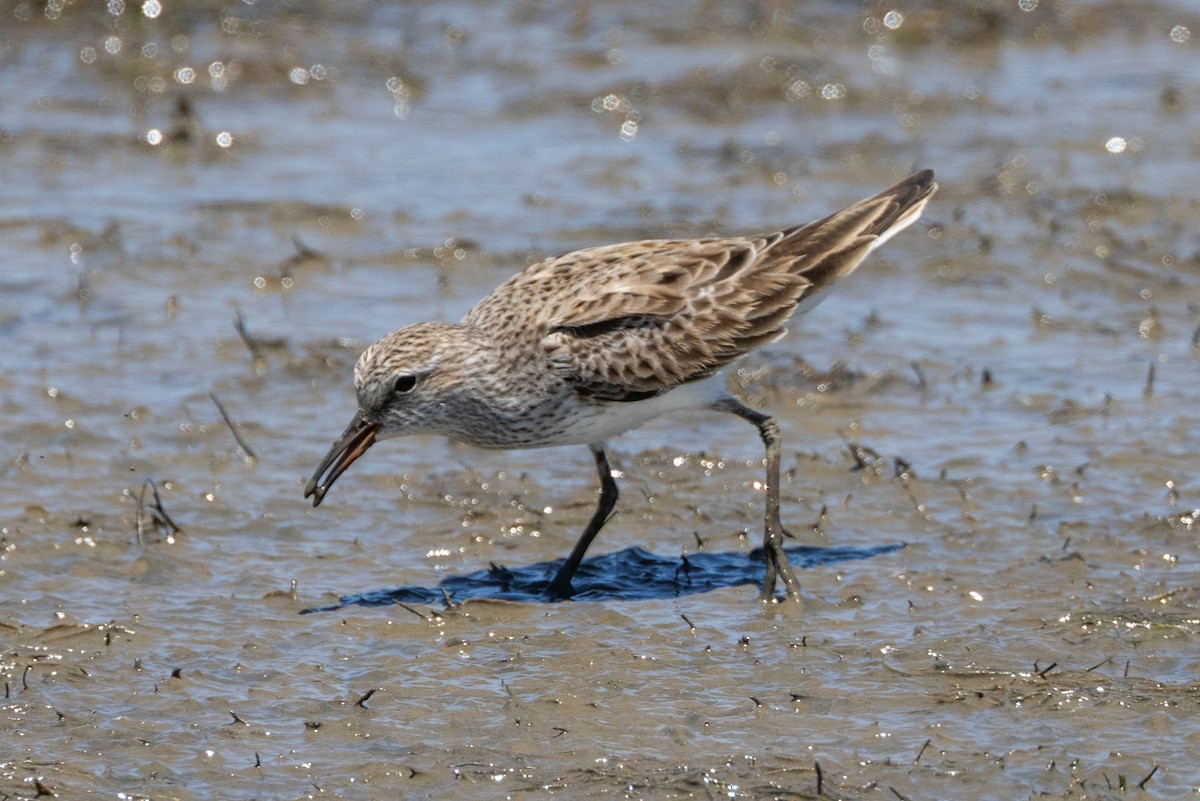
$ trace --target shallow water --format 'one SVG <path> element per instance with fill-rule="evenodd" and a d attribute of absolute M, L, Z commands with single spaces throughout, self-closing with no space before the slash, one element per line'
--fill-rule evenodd
<path fill-rule="evenodd" d="M 196 4 L 151 4 L 8 4 L 1 8 L 0 271 L 0 668 L 6 687 L 0 750 L 0 792 L 14 797 L 235 798 L 555 797 L 1176 798 L 1200 792 L 1200 692 L 1196 374 L 1200 359 L 1200 85 L 1195 76 L 1200 16 L 1189 2 L 945 3 L 916 8 L 814 4 L 447 4 L 376 8 L 371 4 Z M 729 386 L 779 419 L 785 436 L 785 514 L 804 551 L 804 614 L 758 604 L 761 444 L 746 424 L 702 414 L 658 421 L 611 444 L 623 497 L 584 570 L 580 603 L 541 604 L 539 584 L 567 552 L 595 505 L 594 468 L 585 448 L 489 454 L 427 438 L 385 443 L 353 467 L 316 511 L 301 499 L 304 481 L 354 411 L 349 372 L 362 346 L 408 321 L 456 318 L 513 271 L 548 254 L 637 237 L 763 231 L 815 218 L 928 165 L 942 186 L 926 214 L 775 345 L 744 359 Z"/>

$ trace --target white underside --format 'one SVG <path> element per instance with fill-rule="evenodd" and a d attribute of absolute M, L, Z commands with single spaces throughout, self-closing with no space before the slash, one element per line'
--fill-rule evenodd
<path fill-rule="evenodd" d="M 656 417 L 676 411 L 706 409 L 719 399 L 728 397 L 722 376 L 718 374 L 698 382 L 681 385 L 661 395 L 640 401 L 625 403 L 612 403 L 594 407 L 594 413 L 573 420 L 565 439 L 556 438 L 555 444 L 600 444 L 611 438 L 636 428 Z"/>

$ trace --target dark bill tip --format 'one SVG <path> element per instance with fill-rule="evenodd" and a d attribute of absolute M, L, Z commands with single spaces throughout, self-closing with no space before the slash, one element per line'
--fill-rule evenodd
<path fill-rule="evenodd" d="M 380 425 L 366 421 L 360 414 L 356 416 L 344 432 L 332 446 L 305 487 L 304 498 L 312 498 L 314 508 L 320 504 L 330 488 L 344 471 L 374 444 Z"/>

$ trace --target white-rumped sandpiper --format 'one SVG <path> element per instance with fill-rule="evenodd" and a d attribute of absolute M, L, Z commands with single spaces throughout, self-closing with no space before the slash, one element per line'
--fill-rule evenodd
<path fill-rule="evenodd" d="M 852 272 L 870 252 L 917 219 L 937 186 L 927 169 L 819 221 L 760 236 L 631 242 L 587 249 L 537 263 L 501 284 L 458 323 L 419 323 L 400 328 L 366 349 L 354 370 L 359 412 L 319 465 L 304 492 L 318 506 L 336 479 L 378 440 L 414 434 L 437 434 L 482 448 L 509 449 L 581 444 L 590 447 L 601 482 L 599 504 L 570 555 L 545 588 L 548 598 L 570 598 L 573 576 L 591 542 L 610 517 L 619 494 L 605 452 L 605 441 L 666 412 L 699 408 L 735 414 L 756 426 L 766 449 L 766 469 L 763 600 L 775 600 L 776 577 L 783 581 L 788 600 L 800 602 L 799 585 L 784 551 L 779 509 L 780 437 L 775 420 L 742 404 L 726 391 L 719 370 L 750 350 L 782 337 L 789 317 L 816 304 L 835 281 Z"/>

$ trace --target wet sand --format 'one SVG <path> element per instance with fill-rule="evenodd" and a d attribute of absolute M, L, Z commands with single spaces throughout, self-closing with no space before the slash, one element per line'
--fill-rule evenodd
<path fill-rule="evenodd" d="M 0 730 L 0 795 L 16 798 L 236 799 L 269 798 L 1179 798 L 1200 792 L 1200 612 L 1197 369 L 1200 365 L 1200 85 L 1195 76 L 1200 16 L 1188 3 L 1040 2 L 905 7 L 771 4 L 454 4 L 377 9 L 368 4 L 165 4 L 9 4 L 1 10 L 0 271 L 0 663 L 6 723 Z M 739 362 L 729 386 L 779 419 L 784 435 L 785 517 L 805 558 L 803 614 L 756 603 L 763 454 L 752 427 L 716 414 L 665 418 L 610 444 L 623 491 L 617 514 L 593 546 L 587 592 L 570 604 L 537 601 L 537 577 L 567 552 L 595 505 L 594 470 L 585 448 L 490 454 L 428 438 L 383 443 L 352 468 L 316 511 L 302 500 L 303 483 L 355 409 L 349 372 L 364 345 L 408 321 L 456 318 L 513 271 L 546 255 L 629 238 L 765 231 L 815 218 L 885 186 L 919 166 L 935 168 L 942 188 L 920 223 L 893 241 L 778 343 Z"/>

